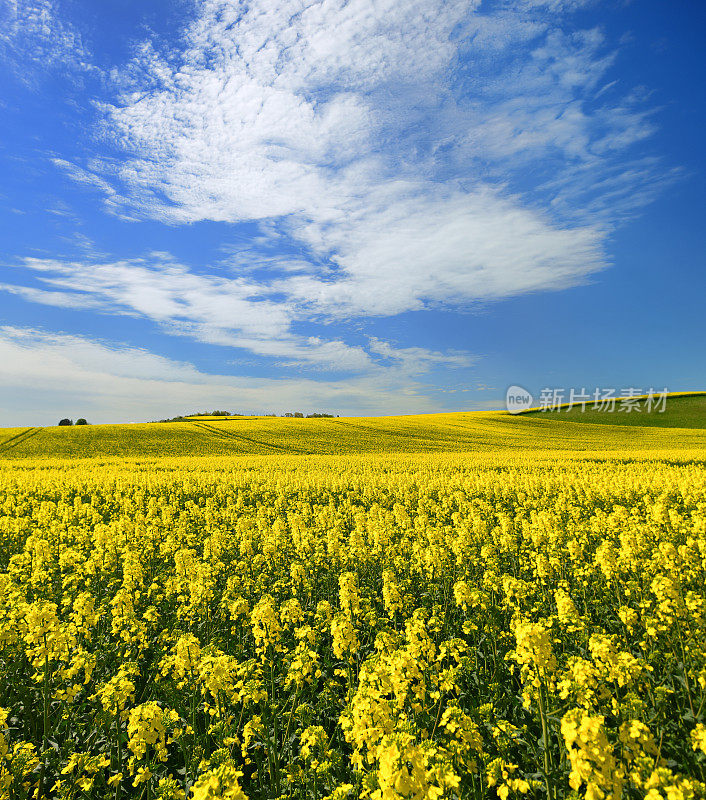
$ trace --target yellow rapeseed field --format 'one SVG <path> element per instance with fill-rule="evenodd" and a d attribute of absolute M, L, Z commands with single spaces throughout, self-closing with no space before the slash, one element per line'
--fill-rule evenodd
<path fill-rule="evenodd" d="M 671 427 L 679 422 L 684 401 L 670 400 L 667 414 L 593 414 L 597 424 L 587 422 L 590 412 L 576 416 L 559 413 L 514 416 L 498 411 L 375 417 L 356 417 L 305 419 L 244 417 L 226 420 L 199 418 L 181 422 L 0 429 L 0 460 L 35 458 L 82 458 L 99 456 L 141 458 L 189 455 L 210 455 L 287 454 L 463 452 L 494 449 L 524 449 L 628 451 L 706 450 L 706 428 L 701 424 L 697 427 Z M 704 397 L 696 410 L 700 420 L 706 419 L 706 401 Z M 650 426 L 657 419 L 661 426 Z"/>
<path fill-rule="evenodd" d="M 39 459 L 0 463 L 0 794 L 5 798 L 170 798 L 434 800 L 464 798 L 547 798 L 687 800 L 706 796 L 706 462 L 681 451 L 608 455 L 557 450 L 540 456 L 518 445 L 504 453 L 311 456 L 276 454 L 263 456 L 63 461 Z"/>

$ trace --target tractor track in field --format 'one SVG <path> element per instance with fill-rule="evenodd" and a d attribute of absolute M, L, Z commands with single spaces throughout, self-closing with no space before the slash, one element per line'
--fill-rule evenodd
<path fill-rule="evenodd" d="M 247 442 L 249 444 L 253 444 L 274 449 L 277 452 L 304 454 L 310 454 L 309 451 L 270 443 L 243 435 L 239 433 L 237 434 L 229 431 L 225 431 L 202 422 L 191 422 L 194 426 L 213 435 L 214 434 L 224 440 L 231 440 Z"/>
<path fill-rule="evenodd" d="M 38 434 L 41 429 L 38 427 L 30 427 L 15 435 L 0 444 L 0 453 L 4 452 L 16 446 L 25 442 L 29 439 Z"/>
<path fill-rule="evenodd" d="M 402 432 L 389 429 L 382 429 L 378 427 L 355 422 L 350 422 L 333 419 L 326 421 L 349 429 L 369 431 L 377 435 L 384 434 L 395 439 L 417 439 L 429 441 L 429 434 L 422 432 L 419 433 L 406 431 Z M 449 441 L 453 437 L 447 437 Z"/>

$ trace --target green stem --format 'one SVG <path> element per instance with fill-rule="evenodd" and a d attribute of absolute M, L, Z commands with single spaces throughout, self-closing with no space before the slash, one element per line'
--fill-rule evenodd
<path fill-rule="evenodd" d="M 430 739 L 432 741 L 434 740 L 434 736 L 440 719 L 443 696 L 444 695 L 440 695 L 438 703 L 438 708 L 436 717 L 434 725 Z"/>
<path fill-rule="evenodd" d="M 687 696 L 692 716 L 695 716 L 695 714 L 689 677 L 687 661 L 683 641 L 681 627 L 677 619 L 677 629 L 678 639 L 681 651 L 682 659 L 682 671 L 684 676 L 687 692 Z"/>
<path fill-rule="evenodd" d="M 544 753 L 543 751 L 545 782 L 548 800 L 553 800 L 553 789 L 550 778 L 551 768 L 551 762 L 549 748 L 549 740 L 547 723 L 543 692 L 544 682 L 541 682 L 539 689 L 539 697 L 540 713 L 543 735 Z"/>
<path fill-rule="evenodd" d="M 121 723 L 120 710 L 119 706 L 116 706 L 116 728 L 117 736 L 118 758 L 118 772 L 121 773 L 123 768 L 122 763 L 122 753 L 121 730 Z M 115 800 L 119 800 L 121 781 L 116 782 L 115 795 Z"/>
<path fill-rule="evenodd" d="M 48 731 L 49 725 L 49 691 L 48 687 L 49 681 L 49 669 L 48 650 L 46 632 L 43 636 L 45 653 L 45 657 L 43 683 L 43 738 L 42 761 L 37 788 L 36 799 L 40 800 L 43 792 L 43 787 L 45 776 L 46 767 Z"/>
<path fill-rule="evenodd" d="M 293 717 L 295 711 L 297 706 L 297 702 L 299 695 L 299 690 L 296 690 L 293 700 L 292 705 L 289 716 L 284 738 L 283 747 L 285 746 L 289 738 L 289 733 L 291 724 Z"/>
<path fill-rule="evenodd" d="M 273 751 L 272 755 L 273 775 L 273 782 L 276 792 L 276 797 L 280 797 L 279 762 L 278 722 L 278 712 L 276 708 L 275 699 L 274 664 L 274 658 L 271 659 L 271 678 L 272 706 L 275 710 L 273 721 Z"/>

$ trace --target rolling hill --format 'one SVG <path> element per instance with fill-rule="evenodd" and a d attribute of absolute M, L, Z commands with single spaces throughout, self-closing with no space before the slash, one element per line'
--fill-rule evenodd
<path fill-rule="evenodd" d="M 0 429 L 0 459 L 121 457 L 206 456 L 261 454 L 305 454 L 463 452 L 519 450 L 530 454 L 537 451 L 621 452 L 642 453 L 673 451 L 706 455 L 706 394 L 669 397 L 665 413 L 608 413 L 593 411 L 530 412 L 515 416 L 502 411 L 456 413 L 404 416 L 301 419 L 264 417 L 242 417 L 219 420 L 198 418 L 183 422 Z"/>
<path fill-rule="evenodd" d="M 616 410 L 612 412 L 602 411 L 587 404 L 584 410 L 577 406 L 569 409 L 566 403 L 553 411 L 530 410 L 521 414 L 526 418 L 555 418 L 573 422 L 607 425 L 614 425 L 638 427 L 686 428 L 706 429 L 706 393 L 702 392 L 694 393 L 675 393 L 668 395 L 663 411 L 646 412 L 644 399 L 639 402 L 639 411 L 624 412 L 619 410 L 620 402 L 616 403 Z"/>

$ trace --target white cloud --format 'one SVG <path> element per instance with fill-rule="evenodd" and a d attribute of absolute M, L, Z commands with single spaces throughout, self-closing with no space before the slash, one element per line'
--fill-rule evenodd
<path fill-rule="evenodd" d="M 380 371 L 373 375 L 338 381 L 320 381 L 309 379 L 244 378 L 203 373 L 187 363 L 176 362 L 141 349 L 94 341 L 83 337 L 5 326 L 0 328 L 0 380 L 3 386 L 3 397 L 0 403 L 0 424 L 12 426 L 54 424 L 62 416 L 84 416 L 94 423 L 141 421 L 216 407 L 243 412 L 327 411 L 335 413 L 416 413 L 436 410 L 434 402 L 424 395 L 422 388 L 402 370 Z"/>
<path fill-rule="evenodd" d="M 302 303 L 331 316 L 387 316 L 440 304 L 457 305 L 476 300 L 496 299 L 534 290 L 565 288 L 602 265 L 601 238 L 599 230 L 588 228 L 568 231 L 554 226 L 543 216 L 487 189 L 470 192 L 455 190 L 424 191 L 420 186 L 397 184 L 392 192 L 386 189 L 377 193 L 335 225 L 311 223 L 300 230 L 300 236 L 308 241 L 313 251 L 326 254 L 341 268 L 335 280 L 322 280 L 310 275 L 293 276 L 277 283 L 277 287 Z M 389 202 L 391 192 L 396 200 Z"/>
<path fill-rule="evenodd" d="M 119 177 L 141 212 L 180 222 L 202 219 L 229 221 L 299 214 L 318 218 L 327 211 L 345 213 L 347 203 L 395 177 L 420 177 L 420 168 L 433 179 L 444 165 L 438 147 L 456 155 L 456 177 L 474 180 L 481 175 L 468 170 L 468 158 L 508 170 L 508 160 L 561 154 L 560 172 L 587 158 L 599 167 L 601 151 L 621 150 L 651 133 L 645 113 L 630 107 L 630 97 L 595 105 L 617 53 L 608 50 L 599 30 L 563 32 L 559 13 L 575 3 L 528 3 L 481 14 L 475 3 L 447 0 L 431 7 L 422 1 L 320 0 L 302 10 L 298 0 L 261 0 L 244 10 L 228 0 L 200 2 L 197 20 L 186 30 L 184 51 L 175 53 L 147 41 L 133 62 L 119 76 L 125 88 L 118 103 L 103 105 L 106 135 L 133 156 L 104 166 L 106 174 Z M 353 164 L 356 168 L 342 175 L 337 168 Z M 424 163 L 425 146 L 434 156 Z"/>
<path fill-rule="evenodd" d="M 615 224 L 650 200 L 642 191 L 670 181 L 668 172 L 653 160 L 647 171 L 645 152 L 634 149 L 655 133 L 654 109 L 647 107 L 642 91 L 627 91 L 607 76 L 621 54 L 608 46 L 602 31 L 595 29 L 567 31 L 544 23 L 537 31 L 537 16 L 532 16 L 531 26 L 515 13 L 497 16 L 489 25 L 487 17 L 476 21 L 476 33 L 467 52 L 481 55 L 472 74 L 467 74 L 458 102 L 447 107 L 440 125 L 457 132 L 451 150 L 455 168 L 474 163 L 476 171 L 509 179 L 516 174 L 523 174 L 530 166 L 538 175 L 533 195 L 555 212 L 561 208 L 561 219 L 605 225 Z M 618 173 L 631 190 L 604 203 L 587 201 L 587 188 L 599 201 L 604 193 L 602 181 Z M 497 70 L 499 53 L 504 55 L 504 69 Z M 590 175 L 589 180 L 575 180 L 576 173 Z"/>
<path fill-rule="evenodd" d="M 116 148 L 117 158 L 68 167 L 79 180 L 93 181 L 105 192 L 111 211 L 177 224 L 208 220 L 231 223 L 253 219 L 276 224 L 309 260 L 308 277 L 296 276 L 280 285 L 286 297 L 328 315 L 392 314 L 437 303 L 454 304 L 576 284 L 608 263 L 602 247 L 611 223 L 637 203 L 648 201 L 656 172 L 626 154 L 653 131 L 649 116 L 634 97 L 619 96 L 606 77 L 616 57 L 598 30 L 573 30 L 562 19 L 583 3 L 551 1 L 496 5 L 488 11 L 467 0 L 448 0 L 431 6 L 422 0 L 319 0 L 303 8 L 299 0 L 262 0 L 245 7 L 226 0 L 204 0 L 176 50 L 154 39 L 145 41 L 131 62 L 112 76 L 120 91 L 117 102 L 100 104 L 104 138 Z M 530 166 L 540 176 L 524 197 L 499 185 Z M 617 195 L 607 183 L 612 182 L 625 188 Z"/>
<path fill-rule="evenodd" d="M 62 261 L 32 258 L 25 259 L 24 267 L 37 276 L 43 288 L 0 283 L 0 289 L 17 295 L 26 300 L 52 306 L 147 318 L 158 324 L 168 333 L 185 336 L 207 343 L 244 349 L 259 356 L 277 360 L 283 366 L 312 366 L 328 370 L 372 373 L 380 366 L 373 357 L 377 350 L 330 339 L 295 333 L 296 322 L 310 317 L 310 311 L 292 295 L 287 302 L 271 299 L 282 294 L 279 283 L 271 285 L 243 278 L 194 273 L 164 253 L 154 253 L 150 258 L 108 263 Z M 469 365 L 470 356 L 431 354 L 421 348 L 397 351 L 388 342 L 385 356 L 397 361 L 407 374 L 423 372 L 433 363 L 446 363 L 450 366 Z M 415 361 L 412 352 L 419 356 Z"/>
<path fill-rule="evenodd" d="M 93 69 L 88 52 L 80 34 L 74 26 L 63 19 L 52 0 L 0 0 L 0 54 L 14 65 L 17 76 L 24 81 L 30 81 L 35 73 L 30 74 L 28 67 L 44 70 L 57 65 L 83 71 Z"/>
<path fill-rule="evenodd" d="M 247 6 L 230 0 L 199 0 L 181 38 L 163 43 L 155 37 L 142 42 L 131 61 L 108 76 L 117 93 L 111 102 L 97 103 L 102 141 L 112 149 L 110 157 L 97 150 L 81 165 L 57 157 L 54 162 L 76 180 L 98 188 L 111 212 L 126 220 L 155 219 L 176 226 L 208 220 L 227 224 L 257 220 L 262 234 L 247 247 L 227 254 L 217 273 L 195 272 L 163 253 L 139 259 L 25 259 L 41 286 L 0 286 L 30 301 L 148 318 L 170 333 L 246 350 L 280 362 L 376 375 L 387 358 L 406 374 L 468 357 L 375 343 L 353 344 L 331 336 L 301 334 L 306 324 L 391 315 L 441 306 L 458 306 L 579 284 L 608 263 L 604 244 L 614 222 L 654 196 L 659 165 L 639 148 L 654 126 L 641 98 L 617 86 L 610 71 L 619 55 L 597 29 L 573 29 L 570 14 L 585 3 L 580 0 L 527 0 L 489 4 L 474 0 L 313 0 L 256 0 Z M 51 12 L 50 0 L 35 0 L 42 35 L 61 29 L 62 49 L 71 48 L 71 27 Z"/>
<path fill-rule="evenodd" d="M 4 283 L 0 283 L 0 289 L 28 301 L 59 308 L 90 309 L 96 310 L 101 308 L 101 303 L 88 295 L 81 296 L 75 293 L 49 290 Z"/>

